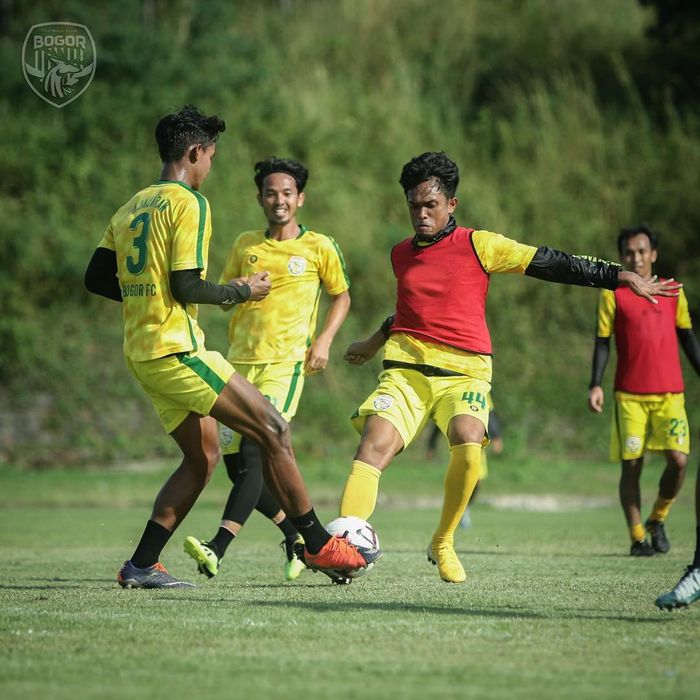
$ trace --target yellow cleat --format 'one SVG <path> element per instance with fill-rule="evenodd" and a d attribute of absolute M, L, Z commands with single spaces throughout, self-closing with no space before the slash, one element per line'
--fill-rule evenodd
<path fill-rule="evenodd" d="M 301 573 L 306 567 L 304 560 L 304 540 L 300 535 L 293 541 L 285 540 L 279 545 L 285 550 L 286 560 L 284 568 L 285 580 L 290 581 L 297 579 Z"/>
<path fill-rule="evenodd" d="M 438 571 L 442 580 L 451 583 L 463 583 L 466 579 L 466 573 L 456 553 L 452 544 L 444 542 L 436 543 L 431 542 L 427 549 L 427 555 L 429 562 L 438 567 Z"/>

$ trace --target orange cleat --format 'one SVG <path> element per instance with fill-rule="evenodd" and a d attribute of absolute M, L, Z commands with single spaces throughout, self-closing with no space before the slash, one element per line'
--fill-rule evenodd
<path fill-rule="evenodd" d="M 307 567 L 313 570 L 331 570 L 335 572 L 347 572 L 365 568 L 381 556 L 381 551 L 372 551 L 354 545 L 344 538 L 333 536 L 318 553 L 314 554 L 305 549 L 304 558 Z"/>

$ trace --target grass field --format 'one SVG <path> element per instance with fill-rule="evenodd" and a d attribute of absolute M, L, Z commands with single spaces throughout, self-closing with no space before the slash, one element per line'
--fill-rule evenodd
<path fill-rule="evenodd" d="M 636 698 L 697 698 L 700 678 L 699 607 L 664 615 L 652 606 L 655 596 L 675 583 L 692 550 L 693 523 L 690 479 L 669 523 L 672 553 L 643 561 L 628 558 L 625 528 L 614 500 L 615 467 L 575 463 L 516 465 L 500 459 L 473 510 L 473 527 L 458 533 L 458 549 L 470 575 L 466 585 L 443 584 L 423 554 L 436 518 L 443 466 L 425 467 L 408 458 L 388 472 L 381 488 L 387 499 L 373 518 L 386 555 L 372 574 L 348 587 L 333 587 L 319 574 L 304 573 L 296 583 L 283 583 L 278 531 L 256 515 L 230 551 L 220 577 L 189 591 L 121 591 L 114 581 L 116 570 L 137 539 L 163 472 L 162 464 L 138 470 L 24 472 L 0 468 L 0 546 L 4 575 L 0 584 L 0 698 L 229 698 Z M 185 534 L 212 535 L 226 488 L 224 472 L 219 472 L 162 557 L 173 573 L 196 580 L 181 544 Z M 594 497 L 601 507 L 549 512 L 498 509 L 496 494 L 557 492 L 565 496 Z M 311 465 L 307 477 L 322 516 L 331 519 L 345 468 L 331 470 Z M 653 496 L 658 463 L 645 475 L 646 502 Z"/>

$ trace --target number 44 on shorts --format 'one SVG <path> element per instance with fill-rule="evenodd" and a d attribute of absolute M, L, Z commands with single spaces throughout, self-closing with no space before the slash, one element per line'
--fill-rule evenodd
<path fill-rule="evenodd" d="M 487 402 L 486 401 L 486 397 L 479 392 L 476 393 L 472 391 L 464 392 L 462 396 L 462 401 L 466 401 L 470 406 L 476 404 L 480 405 L 482 410 L 486 409 Z"/>

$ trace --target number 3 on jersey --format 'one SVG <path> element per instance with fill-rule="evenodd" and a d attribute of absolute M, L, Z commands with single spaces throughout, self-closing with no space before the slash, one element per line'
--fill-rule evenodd
<path fill-rule="evenodd" d="M 147 245 L 149 236 L 150 216 L 148 212 L 143 212 L 134 218 L 130 225 L 130 229 L 136 231 L 141 225 L 141 230 L 139 234 L 135 236 L 132 242 L 132 246 L 138 250 L 138 258 L 135 260 L 131 255 L 127 257 L 126 264 L 128 271 L 134 275 L 138 275 L 142 273 L 146 266 L 148 257 L 148 249 Z"/>

